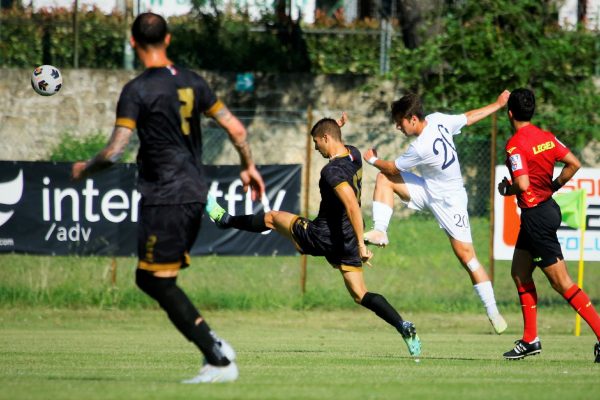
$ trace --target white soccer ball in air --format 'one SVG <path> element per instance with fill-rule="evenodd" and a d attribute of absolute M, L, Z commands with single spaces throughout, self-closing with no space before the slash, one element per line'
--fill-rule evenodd
<path fill-rule="evenodd" d="M 31 78 L 31 84 L 34 90 L 39 94 L 45 96 L 50 96 L 55 94 L 62 88 L 62 74 L 60 73 L 59 69 L 51 65 L 43 65 L 34 69 Z"/>

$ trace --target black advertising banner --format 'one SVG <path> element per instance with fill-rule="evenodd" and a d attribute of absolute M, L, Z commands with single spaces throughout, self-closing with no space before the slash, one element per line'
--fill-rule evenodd
<path fill-rule="evenodd" d="M 136 256 L 138 210 L 140 197 L 135 184 L 137 170 L 135 164 L 120 164 L 79 182 L 70 181 L 71 163 L 0 161 L 0 252 L 11 252 L 35 254 L 68 255 Z M 210 180 L 210 190 L 220 204 L 232 214 L 237 215 L 260 211 L 281 210 L 299 214 L 301 165 L 266 165 L 258 167 L 267 185 L 267 195 L 259 202 L 252 202 L 249 194 L 244 193 L 239 176 L 239 166 L 206 166 L 206 173 Z M 272 231 L 260 234 L 238 231 L 234 229 L 224 230 L 217 228 L 204 214 L 199 237 L 192 249 L 192 255 L 212 254 L 233 255 L 295 255 L 295 247 L 287 240 Z"/>

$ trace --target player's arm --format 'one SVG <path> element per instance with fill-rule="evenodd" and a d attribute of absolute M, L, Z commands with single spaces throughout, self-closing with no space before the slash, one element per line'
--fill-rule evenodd
<path fill-rule="evenodd" d="M 558 177 L 552 181 L 552 189 L 554 192 L 558 190 L 570 180 L 580 168 L 581 164 L 577 157 L 573 153 L 569 152 L 559 161 L 565 164 Z"/>
<path fill-rule="evenodd" d="M 397 167 L 394 161 L 383 160 L 378 158 L 376 149 L 370 147 L 363 155 L 363 157 L 366 162 L 380 170 L 383 173 L 387 175 L 396 175 L 400 174 L 400 170 Z"/>
<path fill-rule="evenodd" d="M 510 94 L 509 90 L 504 90 L 498 97 L 496 101 L 481 108 L 468 111 L 464 113 L 467 119 L 467 126 L 471 125 L 483 119 L 502 108 L 506 105 Z"/>
<path fill-rule="evenodd" d="M 252 156 L 249 144 L 247 140 L 247 133 L 246 129 L 239 119 L 232 114 L 224 104 L 220 103 L 221 105 L 214 113 L 209 114 L 227 133 L 231 142 L 234 146 L 240 157 L 241 169 L 240 175 L 245 192 L 250 187 L 252 190 L 252 199 L 255 200 L 263 197 L 265 190 L 265 186 L 262 177 L 256 168 Z"/>
<path fill-rule="evenodd" d="M 133 133 L 133 130 L 129 128 L 121 126 L 115 126 L 110 139 L 106 146 L 95 156 L 91 159 L 87 161 L 80 161 L 73 164 L 72 169 L 72 178 L 76 180 L 81 179 L 94 173 L 105 169 L 111 166 L 119 160 L 120 160 L 128 143 Z"/>
<path fill-rule="evenodd" d="M 344 182 L 335 187 L 335 192 L 338 198 L 340 199 L 344 206 L 347 214 L 356 236 L 359 249 L 359 253 L 363 262 L 367 262 L 372 256 L 372 254 L 366 246 L 364 242 L 364 225 L 361 210 L 355 193 L 351 186 L 348 183 Z"/>

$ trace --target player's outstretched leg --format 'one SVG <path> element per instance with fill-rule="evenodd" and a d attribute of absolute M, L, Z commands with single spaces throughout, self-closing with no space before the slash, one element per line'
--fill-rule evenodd
<path fill-rule="evenodd" d="M 259 212 L 255 214 L 242 215 L 238 216 L 233 216 L 226 212 L 216 201 L 213 196 L 208 196 L 205 209 L 210 218 L 214 221 L 217 226 L 221 228 L 233 228 L 250 232 L 260 233 L 269 230 L 265 223 L 265 212 Z"/>

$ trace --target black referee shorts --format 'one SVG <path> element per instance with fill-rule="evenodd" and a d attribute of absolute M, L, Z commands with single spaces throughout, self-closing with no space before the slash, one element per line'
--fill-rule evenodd
<path fill-rule="evenodd" d="M 315 256 L 324 256 L 333 267 L 345 271 L 362 271 L 362 261 L 358 252 L 358 248 L 355 237 L 344 239 L 344 234 L 332 235 L 330 231 L 326 225 L 320 226 L 303 217 L 297 217 L 292 223 L 290 229 L 295 246 L 300 253 Z"/>
<path fill-rule="evenodd" d="M 533 260 L 533 264 L 542 268 L 554 264 L 559 260 L 563 260 L 564 258 L 557 236 L 557 231 L 561 223 L 562 216 L 560 208 L 553 198 L 550 199 L 533 208 L 521 209 L 521 225 L 515 248 L 528 251 L 531 255 Z"/>
<path fill-rule="evenodd" d="M 190 263 L 189 252 L 197 237 L 201 224 L 204 206 L 202 203 L 188 203 L 190 204 L 141 206 L 138 228 L 138 255 L 139 259 L 138 268 L 150 271 L 175 270 L 188 267 Z"/>

